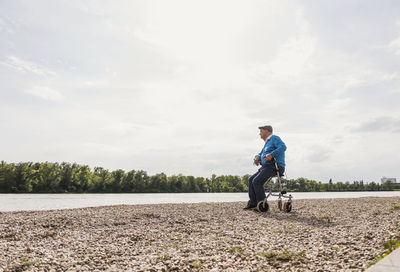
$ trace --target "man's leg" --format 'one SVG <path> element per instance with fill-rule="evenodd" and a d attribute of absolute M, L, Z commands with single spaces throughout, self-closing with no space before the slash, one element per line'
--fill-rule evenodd
<path fill-rule="evenodd" d="M 256 172 L 258 173 L 253 174 L 248 180 L 248 190 L 249 200 L 250 198 L 249 204 L 255 206 L 257 204 L 256 199 L 256 195 L 253 182 L 254 178 L 259 174 L 259 171 Z"/>
<path fill-rule="evenodd" d="M 264 200 L 265 196 L 266 198 L 264 186 L 265 183 L 270 177 L 275 175 L 274 170 L 274 166 L 272 165 L 267 165 L 261 168 L 260 169 L 258 175 L 253 178 L 252 182 L 255 193 L 256 200 L 256 204 L 260 201 Z"/>

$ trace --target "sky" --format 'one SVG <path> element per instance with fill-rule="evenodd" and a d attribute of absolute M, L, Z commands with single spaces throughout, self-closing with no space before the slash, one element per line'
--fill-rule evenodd
<path fill-rule="evenodd" d="M 286 178 L 304 177 L 321 181 L 379 181 L 382 176 L 400 178 L 400 1 L 339 0 L 335 1 L 254 1 L 214 0 L 122 1 L 0 0 L 0 159 L 10 163 L 30 161 L 73 162 L 111 169 L 144 170 L 151 174 L 159 173 L 201 176 L 253 174 L 257 169 L 252 160 L 264 145 L 257 126 L 272 125 L 275 133 L 286 143 Z"/>

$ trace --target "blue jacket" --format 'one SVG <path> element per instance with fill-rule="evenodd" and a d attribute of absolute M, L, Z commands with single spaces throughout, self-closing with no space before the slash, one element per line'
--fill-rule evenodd
<path fill-rule="evenodd" d="M 267 140 L 263 148 L 259 154 L 256 156 L 259 156 L 261 160 L 261 165 L 264 165 L 272 163 L 272 161 L 265 161 L 265 155 L 270 154 L 276 160 L 278 165 L 284 167 L 285 167 L 285 152 L 287 148 L 284 142 L 279 137 L 275 135 L 271 135 L 270 139 Z"/>

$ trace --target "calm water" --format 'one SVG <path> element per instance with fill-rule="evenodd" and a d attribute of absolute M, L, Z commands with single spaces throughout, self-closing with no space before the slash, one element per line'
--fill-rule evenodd
<path fill-rule="evenodd" d="M 172 203 L 188 203 L 211 202 L 225 202 L 248 201 L 247 193 L 161 193 L 159 194 L 0 194 L 0 211 L 42 210 L 64 209 L 88 207 L 126 204 L 130 205 L 135 204 L 149 204 Z M 299 199 L 336 198 L 353 198 L 373 196 L 381 197 L 400 196 L 400 191 L 390 191 L 386 192 L 321 192 L 299 193 L 292 193 L 294 200 Z M 277 197 L 271 197 L 271 200 L 275 200 Z"/>

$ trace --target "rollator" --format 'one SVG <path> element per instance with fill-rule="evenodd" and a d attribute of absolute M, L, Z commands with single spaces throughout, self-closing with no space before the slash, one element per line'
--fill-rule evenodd
<path fill-rule="evenodd" d="M 257 205 L 257 210 L 261 212 L 268 212 L 269 208 L 269 205 L 267 201 L 270 196 L 277 196 L 278 198 L 278 208 L 281 212 L 283 210 L 284 212 L 289 213 L 292 209 L 292 200 L 293 196 L 291 194 L 287 195 L 287 192 L 282 190 L 281 176 L 284 176 L 284 173 L 280 174 L 278 166 L 276 161 L 273 157 L 274 166 L 275 166 L 276 175 L 271 177 L 265 182 L 264 187 L 268 193 L 263 201 L 259 201 Z M 274 186 L 276 182 L 271 182 L 273 178 L 277 178 L 279 189 L 278 193 L 273 193 Z M 282 207 L 283 200 L 284 200 L 287 199 L 287 200 Z M 268 189 L 267 186 L 271 183 L 272 183 L 270 187 Z"/>

